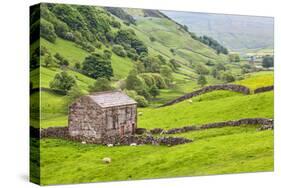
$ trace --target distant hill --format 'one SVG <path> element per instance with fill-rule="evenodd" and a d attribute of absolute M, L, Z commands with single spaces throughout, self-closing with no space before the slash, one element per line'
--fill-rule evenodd
<path fill-rule="evenodd" d="M 219 14 L 201 13 L 185 12 L 165 11 L 161 11 L 167 16 L 181 24 L 188 26 L 189 30 L 196 33 L 198 35 L 205 35 L 210 36 L 217 40 L 222 44 L 228 48 L 234 51 L 242 51 L 252 49 L 269 49 L 273 48 L 274 38 L 274 19 L 270 17 L 247 16 Z"/>

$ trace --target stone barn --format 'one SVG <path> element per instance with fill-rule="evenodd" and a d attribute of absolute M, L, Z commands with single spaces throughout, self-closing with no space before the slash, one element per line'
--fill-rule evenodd
<path fill-rule="evenodd" d="M 124 135 L 129 135 L 134 134 L 137 126 L 137 103 L 121 91 L 112 91 L 108 92 L 99 92 L 84 96 L 75 101 L 69 108 L 69 130 L 70 136 L 74 136 L 89 138 L 98 143 L 102 143 L 104 139 L 116 136 L 121 137 Z"/>

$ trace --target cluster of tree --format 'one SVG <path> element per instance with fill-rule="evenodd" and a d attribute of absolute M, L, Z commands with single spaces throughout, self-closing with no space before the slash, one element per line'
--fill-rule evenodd
<path fill-rule="evenodd" d="M 243 64 L 241 66 L 241 73 L 244 74 L 249 73 L 255 71 L 255 67 L 247 63 Z"/>
<path fill-rule="evenodd" d="M 57 52 L 54 56 L 57 60 L 58 65 L 60 65 L 62 67 L 67 67 L 69 65 L 69 61 L 61 55 L 58 53 Z"/>
<path fill-rule="evenodd" d="M 85 58 L 85 59 L 82 64 L 82 69 L 83 73 L 95 79 L 101 78 L 105 78 L 109 80 L 113 75 L 113 69 L 111 63 L 111 54 L 109 55 L 110 52 L 106 51 L 105 50 L 103 54 L 99 53 L 96 53 L 96 52 L 89 56 Z"/>
<path fill-rule="evenodd" d="M 220 44 L 219 42 L 212 38 L 204 35 L 204 36 L 197 37 L 195 33 L 189 32 L 192 38 L 201 42 L 214 49 L 215 51 L 216 49 L 217 54 L 223 53 L 221 54 L 227 54 L 229 53 L 227 48 Z"/>
<path fill-rule="evenodd" d="M 95 92 L 108 91 L 116 89 L 111 85 L 110 79 L 109 81 L 107 78 L 99 77 L 101 78 L 98 78 L 94 84 L 89 86 L 90 92 Z"/>
<path fill-rule="evenodd" d="M 126 51 L 131 51 L 129 50 L 134 49 L 138 56 L 139 55 L 142 53 L 148 53 L 148 49 L 147 48 L 142 41 L 138 39 L 135 33 L 132 29 L 120 29 L 116 34 L 115 38 L 114 36 L 114 41 L 115 43 L 123 46 Z"/>
<path fill-rule="evenodd" d="M 239 54 L 229 54 L 228 56 L 229 62 L 240 62 L 240 58 Z"/>
<path fill-rule="evenodd" d="M 72 87 L 76 85 L 76 80 L 73 76 L 69 75 L 66 71 L 62 71 L 61 73 L 57 73 L 53 79 L 49 84 L 50 88 L 60 90 L 66 91 L 66 92 L 70 90 L 71 90 Z"/>
<path fill-rule="evenodd" d="M 268 56 L 264 56 L 262 60 L 262 66 L 265 68 L 273 67 L 274 65 L 274 60 L 273 56 L 272 56 L 266 55 Z"/>
<path fill-rule="evenodd" d="M 66 71 L 62 71 L 62 72 L 56 74 L 53 79 L 49 84 L 50 88 L 54 89 L 55 90 L 60 90 L 66 93 L 68 97 L 69 100 L 72 101 L 79 97 L 80 97 L 85 94 L 78 86 L 77 83 L 76 78 L 71 75 L 69 75 Z"/>
<path fill-rule="evenodd" d="M 160 89 L 168 88 L 170 84 L 171 84 L 173 79 L 172 75 L 172 71 L 170 67 L 166 66 L 161 66 L 160 69 L 160 73 L 144 72 L 138 72 L 137 69 L 134 69 L 130 72 L 125 81 L 125 85 L 124 87 L 126 90 L 130 95 L 128 95 L 132 97 L 139 103 L 137 104 L 141 107 L 147 106 L 149 102 L 148 101 L 154 98 L 160 94 Z"/>
<path fill-rule="evenodd" d="M 112 16 L 105 11 L 94 7 L 78 5 L 49 4 L 43 4 L 41 7 L 41 14 L 42 20 L 41 27 L 41 36 L 50 41 L 51 42 L 55 42 L 57 36 L 75 42 L 80 45 L 85 49 L 92 52 L 95 47 L 97 48 L 101 47 L 101 43 L 110 42 L 110 37 L 112 34 L 112 28 L 120 28 L 121 24 Z"/>
<path fill-rule="evenodd" d="M 213 77 L 217 79 L 222 80 L 225 82 L 231 82 L 235 81 L 235 78 L 231 71 L 227 70 L 227 69 L 222 63 L 218 63 L 212 70 L 211 73 Z"/>
<path fill-rule="evenodd" d="M 127 25 L 130 24 L 135 24 L 135 19 L 130 15 L 125 12 L 122 8 L 112 7 L 106 7 L 105 9 L 111 13 L 112 14 L 124 21 Z"/>

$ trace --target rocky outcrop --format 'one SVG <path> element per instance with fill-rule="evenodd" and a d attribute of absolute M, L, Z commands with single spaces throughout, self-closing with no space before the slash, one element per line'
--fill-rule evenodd
<path fill-rule="evenodd" d="M 274 90 L 274 86 L 272 85 L 273 86 L 268 86 L 255 89 L 254 92 L 255 94 L 265 92 Z"/>
<path fill-rule="evenodd" d="M 167 106 L 192 98 L 196 96 L 210 92 L 217 90 L 227 90 L 241 93 L 246 94 L 244 95 L 250 94 L 250 89 L 247 87 L 241 85 L 231 84 L 218 84 L 220 85 L 215 85 L 207 86 L 203 88 L 186 94 L 180 97 L 166 103 L 160 106 L 161 107 Z"/>
<path fill-rule="evenodd" d="M 165 134 L 171 134 L 180 133 L 198 130 L 213 128 L 218 128 L 230 126 L 250 125 L 260 125 L 264 126 L 265 125 L 274 127 L 273 126 L 274 121 L 272 119 L 264 118 L 244 118 L 244 119 L 228 121 L 212 123 L 200 125 L 187 126 L 179 128 L 175 128 L 171 129 L 165 131 Z M 263 130 L 265 130 L 264 128 Z"/>

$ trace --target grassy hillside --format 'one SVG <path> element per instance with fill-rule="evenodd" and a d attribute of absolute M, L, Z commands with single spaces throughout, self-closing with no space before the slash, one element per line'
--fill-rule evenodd
<path fill-rule="evenodd" d="M 156 127 L 165 128 L 169 128 L 180 127 L 186 125 L 201 124 L 205 123 L 239 119 L 249 117 L 262 117 L 273 118 L 273 94 L 274 93 L 270 92 L 260 94 L 245 96 L 235 96 L 222 98 L 218 96 L 217 100 L 208 100 L 208 98 L 201 97 L 202 100 L 194 102 L 191 105 L 188 101 L 184 101 L 180 103 L 167 107 L 155 109 L 142 109 L 138 111 L 143 113 L 139 118 L 139 127 L 151 128 Z"/>
<path fill-rule="evenodd" d="M 90 53 L 82 49 L 74 43 L 60 38 L 57 39 L 55 43 L 48 42 L 48 41 L 42 38 L 41 39 L 41 46 L 43 46 L 47 48 L 53 55 L 57 53 L 59 53 L 70 61 L 70 66 L 72 66 L 73 67 L 75 63 L 80 62 L 80 63 L 84 61 L 85 57 L 89 56 L 91 54 Z M 133 66 L 133 61 L 127 58 L 122 58 L 116 55 L 117 54 L 112 54 L 112 65 L 114 73 L 114 77 L 116 80 L 121 79 L 126 77 Z M 102 49 L 98 50 L 96 51 L 102 51 Z"/>
<path fill-rule="evenodd" d="M 205 45 L 191 38 L 191 37 L 188 33 L 181 30 L 179 28 L 175 23 L 170 20 L 162 18 L 155 18 L 149 17 L 151 18 L 141 18 L 137 20 L 135 28 L 137 33 L 144 42 L 152 49 L 168 57 L 177 59 L 182 62 L 191 62 L 189 61 L 198 62 L 202 62 L 206 63 L 209 60 L 213 60 L 217 62 L 222 62 L 226 60 L 226 57 L 223 55 L 217 55 L 214 50 L 209 48 Z M 176 54 L 175 56 L 171 53 L 170 49 L 175 49 Z M 156 41 L 152 42 L 150 39 L 150 37 L 154 37 Z"/>

